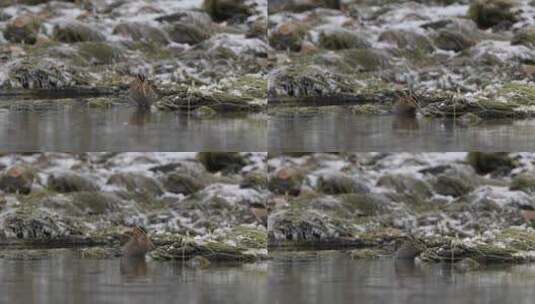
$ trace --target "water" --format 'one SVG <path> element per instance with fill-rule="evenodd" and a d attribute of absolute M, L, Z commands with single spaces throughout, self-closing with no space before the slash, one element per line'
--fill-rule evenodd
<path fill-rule="evenodd" d="M 39 112 L 0 110 L 0 150 L 5 151 L 146 151 L 266 151 L 267 131 L 265 114 L 219 114 L 212 118 L 200 118 L 169 112 L 154 111 L 150 113 L 139 113 L 134 108 L 122 107 L 105 110 L 73 107 L 65 110 L 50 110 Z"/>
<path fill-rule="evenodd" d="M 348 111 L 337 111 L 335 112 L 320 112 L 301 114 L 282 114 L 272 115 L 269 120 L 268 127 L 269 131 L 268 144 L 270 151 L 307 151 L 311 152 L 340 151 L 360 151 L 364 152 L 377 151 L 424 151 L 428 152 L 435 151 L 443 152 L 452 151 L 531 151 L 535 150 L 535 120 L 499 120 L 485 121 L 475 126 L 465 127 L 450 119 L 432 119 L 421 117 L 414 119 L 401 119 L 394 116 L 375 116 L 355 115 Z"/>
<path fill-rule="evenodd" d="M 65 252 L 40 260 L 0 260 L 0 303 L 126 303 L 130 304 L 141 303 L 266 303 L 259 301 L 266 298 L 266 287 L 267 276 L 265 264 L 222 265 L 212 265 L 202 270 L 191 269 L 177 262 L 161 262 L 138 260 L 125 262 L 119 258 L 103 260 L 80 259 L 73 253 Z"/>
<path fill-rule="evenodd" d="M 497 266 L 480 271 L 461 273 L 453 271 L 449 265 L 435 265 L 419 266 L 410 261 L 396 261 L 391 258 L 383 258 L 372 260 L 352 260 L 349 255 L 341 253 L 309 258 L 297 257 L 290 258 L 279 256 L 269 266 L 269 295 L 271 303 L 386 303 L 391 304 L 402 303 L 421 304 L 494 303 L 532 303 L 535 295 L 535 265 Z"/>

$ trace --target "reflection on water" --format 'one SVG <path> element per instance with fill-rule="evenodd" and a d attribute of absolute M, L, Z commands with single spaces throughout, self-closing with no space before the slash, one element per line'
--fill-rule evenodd
<path fill-rule="evenodd" d="M 77 107 L 67 110 L 36 112 L 0 110 L 0 150 L 19 151 L 41 150 L 82 151 L 265 151 L 267 138 L 266 117 L 261 114 L 227 114 L 205 119 L 175 113 L 155 111 L 151 112 L 140 112 L 133 108 L 117 108 L 104 110 Z"/>
<path fill-rule="evenodd" d="M 531 151 L 535 149 L 535 141 L 532 136 L 535 132 L 535 120 L 502 120 L 486 121 L 476 126 L 465 127 L 452 120 L 446 119 L 413 118 L 389 116 L 375 116 L 355 115 L 348 111 L 338 111 L 297 114 L 278 114 L 270 117 L 268 125 L 268 144 L 270 151 L 363 151 L 438 151 L 442 152 L 451 151 Z"/>
<path fill-rule="evenodd" d="M 276 257 L 268 267 L 269 277 L 270 303 L 410 303 L 414 304 L 425 303 L 441 304 L 474 303 L 532 303 L 535 295 L 535 265 L 498 266 L 477 272 L 460 273 L 453 271 L 449 265 L 416 265 L 411 261 L 398 261 L 388 258 L 373 260 L 353 260 L 345 253 L 309 258 L 288 258 Z"/>
<path fill-rule="evenodd" d="M 0 260 L 0 303 L 131 303 L 265 303 L 267 275 L 264 264 L 224 265 L 213 265 L 206 269 L 200 270 L 189 269 L 180 263 L 148 261 L 116 258 L 107 260 L 80 259 L 74 254 L 67 252 L 42 260 Z"/>

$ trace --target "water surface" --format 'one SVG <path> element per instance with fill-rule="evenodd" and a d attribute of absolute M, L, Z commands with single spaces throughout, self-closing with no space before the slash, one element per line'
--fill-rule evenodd
<path fill-rule="evenodd" d="M 277 114 L 270 117 L 268 125 L 269 132 L 268 139 L 268 146 L 270 151 L 305 151 L 314 152 L 337 151 L 378 151 L 382 152 L 407 151 L 445 152 L 451 151 L 535 151 L 535 120 L 495 120 L 487 121 L 475 126 L 463 126 L 451 119 L 433 119 L 421 117 L 414 119 L 401 119 L 394 116 L 377 116 L 355 115 L 349 111 L 337 111 L 294 114 Z"/>
<path fill-rule="evenodd" d="M 242 303 L 246 304 L 257 303 L 265 303 L 267 275 L 263 264 L 221 265 L 211 265 L 208 269 L 196 270 L 187 267 L 178 262 L 162 262 L 138 260 L 126 262 L 120 258 L 104 260 L 80 259 L 76 254 L 66 252 L 40 260 L 0 260 L 0 303 L 126 303 L 130 304 L 141 303 Z"/>
<path fill-rule="evenodd" d="M 158 111 L 148 112 L 138 112 L 134 108 L 120 107 L 105 110 L 82 107 L 74 107 L 67 109 L 42 111 L 40 112 L 0 110 L 0 150 L 7 151 L 163 151 L 266 151 L 267 131 L 266 117 L 262 114 L 220 114 L 210 118 L 200 118 L 189 115 Z"/>
<path fill-rule="evenodd" d="M 269 278 L 268 287 L 270 291 L 269 295 L 271 303 L 386 303 L 390 304 L 403 303 L 419 304 L 496 303 L 532 303 L 535 296 L 535 265 L 496 266 L 480 271 L 461 273 L 455 271 L 448 265 L 416 265 L 411 261 L 396 261 L 392 258 L 384 258 L 372 260 L 352 260 L 348 254 L 341 254 L 320 255 L 316 257 L 290 257 L 279 256 L 274 259 L 268 268 Z"/>

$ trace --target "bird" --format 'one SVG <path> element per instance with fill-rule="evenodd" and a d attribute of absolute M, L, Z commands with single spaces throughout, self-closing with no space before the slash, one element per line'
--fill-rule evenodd
<path fill-rule="evenodd" d="M 268 212 L 265 206 L 261 204 L 257 203 L 251 203 L 249 207 L 249 211 L 253 214 L 258 223 L 259 223 L 264 226 L 267 227 L 267 222 Z"/>
<path fill-rule="evenodd" d="M 411 117 L 416 117 L 417 109 L 418 111 L 419 107 L 417 100 L 410 91 L 409 94 L 405 94 L 397 99 L 393 106 L 393 111 L 396 116 Z"/>
<path fill-rule="evenodd" d="M 150 109 L 151 105 L 157 100 L 158 96 L 156 92 L 156 87 L 142 74 L 137 74 L 135 79 L 130 83 L 129 88 L 129 96 L 130 100 L 134 101 L 140 109 Z"/>
<path fill-rule="evenodd" d="M 144 257 L 146 253 L 147 253 L 155 248 L 154 244 L 152 242 L 147 235 L 146 231 L 142 228 L 138 226 L 134 226 L 130 232 L 131 236 L 130 240 L 124 245 L 123 250 L 123 255 L 127 257 Z"/>

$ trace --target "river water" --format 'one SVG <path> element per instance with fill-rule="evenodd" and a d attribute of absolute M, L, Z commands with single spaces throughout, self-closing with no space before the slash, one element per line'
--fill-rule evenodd
<path fill-rule="evenodd" d="M 433 119 L 421 117 L 414 119 L 399 118 L 394 116 L 377 116 L 355 115 L 348 111 L 338 111 L 320 112 L 293 114 L 277 114 L 270 117 L 268 125 L 269 132 L 268 145 L 270 151 L 302 151 L 315 152 L 338 151 L 386 152 L 403 151 L 437 151 L 441 152 L 456 151 L 530 151 L 535 150 L 535 120 L 489 120 L 474 126 L 464 126 L 451 119 Z"/>
<path fill-rule="evenodd" d="M 496 303 L 532 303 L 535 296 L 535 265 L 496 266 L 479 271 L 463 273 L 456 272 L 448 265 L 417 265 L 411 261 L 396 261 L 391 258 L 383 258 L 372 260 L 352 260 L 348 254 L 341 253 L 306 257 L 298 256 L 276 255 L 268 268 L 269 276 L 268 284 L 270 303 L 386 303 L 390 304 L 403 303 L 419 304 Z"/>
<path fill-rule="evenodd" d="M 128 261 L 118 258 L 102 260 L 90 259 L 81 259 L 73 252 L 63 252 L 44 259 L 32 260 L 10 260 L 0 259 L 0 303 L 126 303 L 130 304 L 143 303 L 242 303 L 246 304 L 257 303 L 266 303 L 268 290 L 266 289 L 267 275 L 265 263 L 229 265 L 231 264 L 211 265 L 207 269 L 198 270 L 192 269 L 178 262 L 163 262 L 138 260 Z"/>
<path fill-rule="evenodd" d="M 150 112 L 137 112 L 134 108 L 120 107 L 105 110 L 82 107 L 73 107 L 67 109 L 40 111 L 42 112 L 24 111 L 0 110 L 0 150 L 5 151 L 159 151 L 266 151 L 267 133 L 267 120 L 264 114 L 218 114 L 210 118 L 202 118 L 169 112 L 156 111 Z"/>

